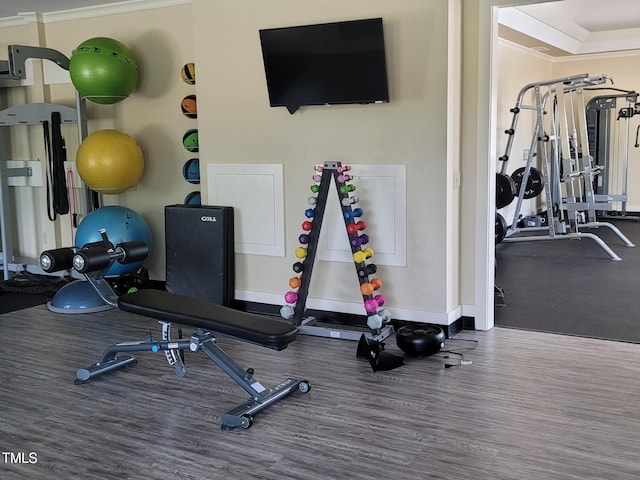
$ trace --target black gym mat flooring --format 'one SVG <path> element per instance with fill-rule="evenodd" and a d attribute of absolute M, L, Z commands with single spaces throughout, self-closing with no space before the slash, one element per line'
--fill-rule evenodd
<path fill-rule="evenodd" d="M 496 246 L 496 285 L 504 289 L 504 306 L 498 306 L 500 302 L 496 301 L 495 314 L 495 324 L 499 326 L 630 342 L 640 343 L 640 283 L 638 277 L 640 270 L 640 222 L 631 220 L 613 220 L 601 219 L 618 227 L 637 247 L 627 247 L 609 228 L 585 229 L 585 233 L 594 233 L 607 243 L 623 260 L 613 262 L 608 255 L 597 243 L 590 239 L 502 243 Z"/>
<path fill-rule="evenodd" d="M 42 275 L 37 275 L 27 272 L 11 272 L 8 280 L 2 280 L 0 275 L 0 314 L 7 313 L 47 303 L 55 294 L 57 290 L 67 283 L 68 279 L 61 278 Z"/>

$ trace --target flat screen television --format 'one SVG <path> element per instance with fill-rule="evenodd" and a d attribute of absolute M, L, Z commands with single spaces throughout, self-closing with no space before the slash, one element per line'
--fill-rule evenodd
<path fill-rule="evenodd" d="M 385 48 L 382 18 L 368 19 L 279 28 L 263 29 L 259 31 L 269 98 L 271 107 L 285 106 L 292 114 L 301 106 L 315 105 L 384 103 L 389 101 Z"/>

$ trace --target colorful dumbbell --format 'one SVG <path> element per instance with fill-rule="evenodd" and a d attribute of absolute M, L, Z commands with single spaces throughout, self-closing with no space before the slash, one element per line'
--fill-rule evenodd
<path fill-rule="evenodd" d="M 296 289 L 300 287 L 301 283 L 301 278 L 299 277 L 294 277 L 296 276 L 289 278 L 289 286 L 294 289 Z"/>
<path fill-rule="evenodd" d="M 293 304 L 297 301 L 298 297 L 298 295 L 296 292 L 292 291 L 287 291 L 284 297 L 285 301 L 289 304 Z"/>
<path fill-rule="evenodd" d="M 356 208 L 352 210 L 346 210 L 343 214 L 345 220 L 351 220 L 357 217 L 359 217 L 363 215 L 363 210 L 360 208 Z"/>
<path fill-rule="evenodd" d="M 372 248 L 368 247 L 366 249 L 358 251 L 353 254 L 354 261 L 357 263 L 362 263 L 369 258 L 371 258 L 374 254 L 374 252 Z"/>
<path fill-rule="evenodd" d="M 293 271 L 296 273 L 300 273 L 304 270 L 304 266 L 303 262 L 295 262 L 292 267 Z"/>
<path fill-rule="evenodd" d="M 295 313 L 294 308 L 290 305 L 283 305 L 280 310 L 280 314 L 282 318 L 288 320 L 292 319 Z"/>
<path fill-rule="evenodd" d="M 351 166 L 347 165 L 342 165 L 337 168 L 338 173 L 343 173 L 351 170 Z"/>
<path fill-rule="evenodd" d="M 304 231 L 310 231 L 312 228 L 312 222 L 310 221 L 304 221 L 301 226 Z"/>
<path fill-rule="evenodd" d="M 367 296 L 372 294 L 376 290 L 380 289 L 383 283 L 378 279 L 372 279 L 371 281 L 362 283 L 360 286 L 360 290 L 363 296 Z M 384 296 L 379 295 L 376 297 L 381 297 L 384 301 Z"/>
<path fill-rule="evenodd" d="M 307 199 L 309 205 L 315 205 L 317 202 L 317 197 L 311 196 Z"/>
<path fill-rule="evenodd" d="M 392 317 L 391 313 L 388 309 L 384 308 L 378 311 L 378 315 L 382 316 L 383 324 L 391 321 Z"/>
<path fill-rule="evenodd" d="M 340 183 L 344 183 L 348 181 L 352 180 L 353 177 L 351 175 L 347 174 L 342 174 L 337 177 L 337 181 Z"/>
<path fill-rule="evenodd" d="M 368 296 L 372 294 L 374 290 L 372 284 L 369 282 L 365 282 L 360 285 L 360 290 L 363 296 Z"/>
<path fill-rule="evenodd" d="M 373 313 L 377 312 L 378 308 L 384 304 L 385 300 L 385 299 L 382 295 L 378 295 L 372 299 L 368 299 L 364 301 L 365 310 L 369 313 Z M 379 302 L 381 301 L 382 303 Z"/>
<path fill-rule="evenodd" d="M 359 222 L 353 223 L 348 224 L 346 228 L 349 235 L 356 235 L 358 231 L 363 230 L 366 228 L 366 222 L 365 222 L 361 220 Z"/>
<path fill-rule="evenodd" d="M 317 175 L 313 175 L 312 178 L 314 181 L 319 182 L 321 181 L 322 177 L 321 175 L 315 174 Z"/>
<path fill-rule="evenodd" d="M 367 320 L 367 324 L 370 329 L 375 330 L 382 328 L 383 323 L 383 319 L 379 314 L 376 313 L 368 315 Z"/>
<path fill-rule="evenodd" d="M 298 239 L 300 244 L 308 244 L 310 240 L 310 236 L 307 234 L 300 234 Z"/>
<path fill-rule="evenodd" d="M 374 313 L 377 311 L 378 307 L 378 302 L 373 299 L 366 299 L 364 303 L 365 311 L 368 313 Z M 296 297 L 297 299 L 297 294 Z"/>
<path fill-rule="evenodd" d="M 346 185 L 341 185 L 339 188 L 340 193 L 344 194 L 348 194 L 348 193 L 356 190 L 356 186 L 352 184 L 344 184 Z"/>
<path fill-rule="evenodd" d="M 341 204 L 344 206 L 348 206 L 358 202 L 359 201 L 357 197 L 348 197 L 342 199 Z"/>
<path fill-rule="evenodd" d="M 312 185 L 311 184 L 310 189 L 313 193 L 318 193 L 320 190 L 320 186 L 318 185 Z"/>
<path fill-rule="evenodd" d="M 323 172 L 324 168 L 322 165 L 316 165 L 315 167 L 315 171 L 319 172 Z"/>
<path fill-rule="evenodd" d="M 302 246 L 295 249 L 295 256 L 300 259 L 304 259 L 307 255 L 307 248 Z"/>
<path fill-rule="evenodd" d="M 373 330 L 380 329 L 385 324 L 391 321 L 392 317 L 390 311 L 387 309 L 381 309 L 374 313 L 369 315 L 367 319 L 367 325 Z"/>
<path fill-rule="evenodd" d="M 360 234 L 362 235 L 355 236 L 350 239 L 350 244 L 354 247 L 356 248 L 368 243 L 369 241 L 369 236 L 366 234 Z"/>
<path fill-rule="evenodd" d="M 367 265 L 365 265 L 362 267 L 358 268 L 357 272 L 359 277 L 362 278 L 375 274 L 377 271 L 377 267 L 375 264 L 371 263 Z"/>
<path fill-rule="evenodd" d="M 304 213 L 307 218 L 313 218 L 315 214 L 315 210 L 311 208 L 307 209 L 306 209 Z"/>

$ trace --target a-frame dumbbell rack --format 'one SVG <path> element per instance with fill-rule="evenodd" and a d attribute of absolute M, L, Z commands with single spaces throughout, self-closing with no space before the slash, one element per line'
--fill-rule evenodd
<path fill-rule="evenodd" d="M 331 182 L 335 182 L 338 197 L 348 237 L 365 308 L 368 317 L 367 324 L 371 330 L 364 335 L 379 342 L 393 333 L 393 328 L 385 323 L 392 319 L 388 309 L 379 308 L 384 304 L 384 296 L 373 293 L 371 285 L 381 286 L 381 282 L 372 281 L 369 277 L 376 271 L 375 265 L 367 262 L 373 255 L 373 249 L 365 246 L 368 242 L 368 236 L 359 232 L 364 229 L 365 223 L 357 219 L 362 211 L 351 207 L 359 200 L 354 196 L 349 196 L 355 189 L 354 185 L 346 183 L 352 178 L 347 172 L 351 170 L 349 166 L 342 166 L 341 162 L 328 161 L 315 171 L 319 172 L 314 177 L 318 184 L 311 186 L 312 193 L 317 193 L 317 197 L 310 197 L 309 203 L 315 208 L 309 209 L 304 214 L 312 220 L 303 222 L 304 233 L 299 237 L 303 245 L 296 250 L 296 256 L 303 261 L 294 263 L 294 271 L 301 276 L 290 279 L 289 286 L 298 290 L 289 292 L 284 296 L 287 303 L 296 305 L 285 305 L 281 310 L 281 315 L 295 324 L 301 333 L 306 334 L 359 341 L 363 333 L 359 331 L 339 329 L 317 326 L 315 318 L 305 316 L 306 303 L 328 198 Z"/>

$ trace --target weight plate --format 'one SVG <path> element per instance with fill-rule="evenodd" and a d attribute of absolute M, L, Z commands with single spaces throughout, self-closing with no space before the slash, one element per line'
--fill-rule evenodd
<path fill-rule="evenodd" d="M 500 173 L 496 173 L 496 208 L 500 209 L 505 207 L 511 203 L 517 194 L 516 185 L 512 178 L 508 175 Z"/>
<path fill-rule="evenodd" d="M 544 187 L 544 183 L 542 173 L 537 169 L 531 166 L 528 177 L 524 197 L 526 199 L 531 199 L 541 194 Z M 516 195 L 518 195 L 521 187 L 525 171 L 525 167 L 520 167 L 513 172 L 511 176 L 516 186 Z"/>
<path fill-rule="evenodd" d="M 507 224 L 505 219 L 501 214 L 496 212 L 495 221 L 495 244 L 498 244 L 503 241 L 506 235 L 507 231 Z"/>

